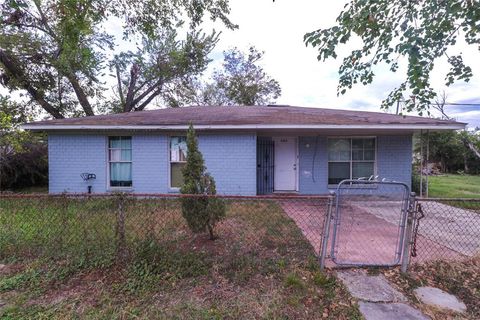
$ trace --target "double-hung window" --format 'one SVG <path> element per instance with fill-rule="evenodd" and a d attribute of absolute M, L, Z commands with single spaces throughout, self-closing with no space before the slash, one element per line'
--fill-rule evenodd
<path fill-rule="evenodd" d="M 182 170 L 186 164 L 187 150 L 186 136 L 171 136 L 170 139 L 170 184 L 171 188 L 178 188 L 182 187 L 183 183 L 183 175 Z"/>
<path fill-rule="evenodd" d="M 131 137 L 127 136 L 117 136 L 115 137 L 109 137 L 108 150 L 109 148 L 109 171 L 110 187 L 132 187 L 132 148 Z"/>
<path fill-rule="evenodd" d="M 348 179 L 368 178 L 375 175 L 376 147 L 376 142 L 375 138 L 333 138 L 328 140 L 328 184 L 331 185 L 337 184 L 343 180 Z"/>

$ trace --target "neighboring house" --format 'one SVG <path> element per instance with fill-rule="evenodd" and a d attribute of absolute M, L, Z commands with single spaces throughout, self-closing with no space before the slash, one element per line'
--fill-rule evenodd
<path fill-rule="evenodd" d="M 200 149 L 203 154 L 207 169 L 216 179 L 218 194 L 245 195 L 267 194 L 275 192 L 297 192 L 301 194 L 325 194 L 343 179 L 375 176 L 381 179 L 399 181 L 410 185 L 412 160 L 412 134 L 421 130 L 430 131 L 464 129 L 465 123 L 410 116 L 406 117 L 384 113 L 284 106 L 256 106 L 252 107 L 194 107 L 174 108 L 119 114 L 34 122 L 24 125 L 25 130 L 48 132 L 49 161 L 49 193 L 74 192 L 86 192 L 88 184 L 92 186 L 92 192 L 101 193 L 120 190 L 137 193 L 164 193 L 177 192 L 182 183 L 182 170 L 186 159 L 186 130 L 192 122 L 198 135 Z M 81 177 L 82 173 L 95 174 L 96 179 L 85 182 Z"/>

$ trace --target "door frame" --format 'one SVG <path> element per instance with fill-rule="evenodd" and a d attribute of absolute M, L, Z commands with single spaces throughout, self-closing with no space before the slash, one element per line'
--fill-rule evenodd
<path fill-rule="evenodd" d="M 273 192 L 276 193 L 281 193 L 287 191 L 295 192 L 299 192 L 299 140 L 298 136 L 278 135 L 280 136 L 273 136 L 272 139 L 276 145 L 277 138 L 278 139 L 285 138 L 294 139 L 294 143 L 295 147 L 294 149 L 295 155 L 295 186 L 294 190 L 276 190 L 274 184 L 274 188 Z M 276 158 L 276 149 L 275 147 L 274 156 L 274 164 L 275 168 L 274 169 L 276 168 L 278 162 Z M 275 175 L 276 175 L 275 169 L 274 172 L 274 182 L 276 179 Z"/>

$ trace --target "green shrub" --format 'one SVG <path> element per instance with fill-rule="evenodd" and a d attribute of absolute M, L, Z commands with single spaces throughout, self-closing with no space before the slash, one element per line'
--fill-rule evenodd
<path fill-rule="evenodd" d="M 202 154 L 198 148 L 198 144 L 194 129 L 191 124 L 187 134 L 187 163 L 183 170 L 184 184 L 181 189 L 181 194 L 201 195 L 197 197 L 188 197 L 182 198 L 182 214 L 192 232 L 196 233 L 208 231 L 211 240 L 215 239 L 214 230 L 216 223 L 225 217 L 226 213 L 226 208 L 223 199 L 212 197 L 208 197 L 216 194 L 216 187 L 214 179 L 211 175 L 207 173 Z"/>

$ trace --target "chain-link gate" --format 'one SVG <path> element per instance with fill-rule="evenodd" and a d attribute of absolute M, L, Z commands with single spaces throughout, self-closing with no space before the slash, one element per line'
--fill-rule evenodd
<path fill-rule="evenodd" d="M 406 184 L 398 182 L 369 181 L 364 180 L 344 180 L 338 186 L 334 205 L 331 216 L 333 227 L 331 241 L 331 258 L 334 263 L 340 266 L 392 266 L 400 264 L 405 236 L 405 230 L 409 208 L 409 188 Z"/>

